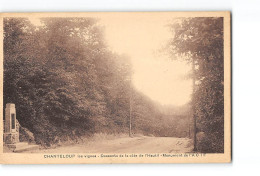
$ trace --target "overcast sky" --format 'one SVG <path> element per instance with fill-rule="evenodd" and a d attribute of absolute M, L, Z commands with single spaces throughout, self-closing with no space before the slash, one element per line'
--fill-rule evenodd
<path fill-rule="evenodd" d="M 162 55 L 158 54 L 159 50 L 169 39 L 172 35 L 168 29 L 167 25 L 172 18 L 164 16 L 151 16 L 146 14 L 132 15 L 120 15 L 108 14 L 105 16 L 100 17 L 100 23 L 104 25 L 105 29 L 105 35 L 109 46 L 117 53 L 124 53 L 130 56 L 133 65 L 134 73 L 132 82 L 136 88 L 154 100 L 164 105 L 183 105 L 189 101 L 192 88 L 191 80 L 184 80 L 183 77 L 190 69 L 191 67 L 182 62 L 174 61 Z"/>

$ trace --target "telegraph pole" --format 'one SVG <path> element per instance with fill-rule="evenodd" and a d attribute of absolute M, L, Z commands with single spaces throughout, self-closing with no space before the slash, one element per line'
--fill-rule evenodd
<path fill-rule="evenodd" d="M 129 97 L 129 137 L 132 137 L 132 90 L 131 81 L 131 77 L 130 79 L 130 83 L 129 86 L 130 84 Z"/>
<path fill-rule="evenodd" d="M 191 137 L 191 126 L 190 128 L 191 125 L 189 123 L 188 136 L 190 139 Z"/>
<path fill-rule="evenodd" d="M 194 95 L 195 93 L 195 62 L 193 57 L 192 62 L 192 71 L 193 73 L 192 80 L 193 78 L 192 82 L 193 86 L 193 90 L 192 105 L 193 120 L 194 124 L 194 140 L 193 138 L 194 142 L 194 152 L 198 151 L 197 150 L 197 140 L 196 135 L 197 131 L 196 122 L 195 107 Z"/>

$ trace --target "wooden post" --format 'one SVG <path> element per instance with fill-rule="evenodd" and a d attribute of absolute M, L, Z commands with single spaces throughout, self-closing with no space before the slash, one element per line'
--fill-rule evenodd
<path fill-rule="evenodd" d="M 191 137 L 191 128 L 189 123 L 188 136 L 190 139 Z"/>
<path fill-rule="evenodd" d="M 130 84 L 130 88 L 129 103 L 129 137 L 132 137 L 132 91 L 131 80 L 130 78 L 130 82 L 129 86 Z"/>

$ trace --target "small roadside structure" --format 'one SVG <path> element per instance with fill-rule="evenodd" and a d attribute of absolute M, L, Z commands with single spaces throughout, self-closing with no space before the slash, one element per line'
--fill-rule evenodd
<path fill-rule="evenodd" d="M 38 149 L 40 147 L 37 145 L 30 145 L 26 142 L 20 142 L 19 137 L 19 131 L 20 125 L 17 119 L 16 118 L 16 111 L 15 104 L 11 103 L 7 103 L 6 105 L 5 112 L 4 131 L 3 139 L 4 143 L 4 146 L 8 147 L 10 151 L 15 152 L 21 152 Z"/>

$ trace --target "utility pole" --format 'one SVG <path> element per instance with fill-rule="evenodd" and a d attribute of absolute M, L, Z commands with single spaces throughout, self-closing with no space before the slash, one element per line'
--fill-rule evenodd
<path fill-rule="evenodd" d="M 190 139 L 191 137 L 191 128 L 189 123 L 188 136 Z"/>
<path fill-rule="evenodd" d="M 131 81 L 131 77 L 130 79 L 130 83 L 129 86 L 130 84 L 129 98 L 129 137 L 132 137 L 132 90 Z"/>
<path fill-rule="evenodd" d="M 193 57 L 192 62 L 192 69 L 193 75 L 192 77 L 193 81 L 192 79 L 193 86 L 193 90 L 192 105 L 193 120 L 194 124 L 194 140 L 193 138 L 194 142 L 194 152 L 198 151 L 197 150 L 197 140 L 196 135 L 197 131 L 196 122 L 195 107 L 194 95 L 195 93 L 195 62 Z"/>

